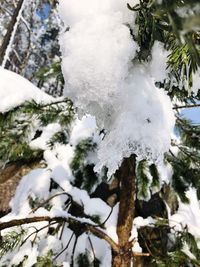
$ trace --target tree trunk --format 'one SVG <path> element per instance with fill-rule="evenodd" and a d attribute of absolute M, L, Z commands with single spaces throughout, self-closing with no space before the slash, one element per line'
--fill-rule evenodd
<path fill-rule="evenodd" d="M 0 65 L 2 65 L 7 48 L 9 45 L 13 30 L 14 30 L 15 23 L 17 22 L 17 18 L 21 9 L 22 5 L 24 1 L 25 0 L 19 0 L 17 4 L 17 6 L 14 12 L 10 22 L 8 26 L 8 28 L 5 36 L 3 40 L 2 44 L 0 48 Z"/>
<path fill-rule="evenodd" d="M 116 171 L 116 175 L 120 180 L 120 198 L 118 218 L 117 227 L 118 242 L 119 248 L 119 253 L 112 253 L 112 267 L 130 267 L 132 259 L 132 242 L 128 239 L 130 239 L 133 222 L 134 217 L 135 213 L 135 204 L 136 182 L 136 176 L 135 171 L 136 161 L 136 157 L 137 156 L 133 155 L 129 158 L 125 158 L 121 166 L 117 172 Z"/>

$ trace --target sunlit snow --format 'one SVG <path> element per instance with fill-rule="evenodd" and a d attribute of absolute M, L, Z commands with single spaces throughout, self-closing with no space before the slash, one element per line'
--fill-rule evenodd
<path fill-rule="evenodd" d="M 170 148 L 170 135 L 173 130 L 175 120 L 173 113 L 170 99 L 162 89 L 155 88 L 155 81 L 162 81 L 167 77 L 166 66 L 166 60 L 168 53 L 160 43 L 156 42 L 153 48 L 152 56 L 152 60 L 144 64 L 133 63 L 133 60 L 136 55 L 138 47 L 131 36 L 130 28 L 134 26 L 134 16 L 132 12 L 126 8 L 126 3 L 120 0 L 116 1 L 112 1 L 88 0 L 83 3 L 77 3 L 77 1 L 68 1 L 60 0 L 60 13 L 65 25 L 69 30 L 61 34 L 60 42 L 63 57 L 62 66 L 65 82 L 65 94 L 70 97 L 78 108 L 79 115 L 81 116 L 87 113 L 95 116 L 100 129 L 105 129 L 107 133 L 104 139 L 99 146 L 98 157 L 99 161 L 95 168 L 96 171 L 100 171 L 103 166 L 107 166 L 109 171 L 108 176 L 112 175 L 121 164 L 123 158 L 128 157 L 132 154 L 136 154 L 139 159 L 146 159 L 158 162 L 162 160 L 163 154 Z M 132 5 L 138 2 L 133 1 Z"/>
<path fill-rule="evenodd" d="M 33 100 L 37 102 L 38 103 L 48 103 L 52 101 L 53 99 L 51 96 L 47 95 L 26 79 L 19 75 L 15 73 L 0 67 L 0 112 L 4 113 L 11 109 L 16 107 L 25 102 L 25 101 L 29 101 Z"/>

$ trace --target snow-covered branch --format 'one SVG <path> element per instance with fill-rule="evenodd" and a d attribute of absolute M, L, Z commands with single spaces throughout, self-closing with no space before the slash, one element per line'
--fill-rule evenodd
<path fill-rule="evenodd" d="M 105 233 L 94 225 L 76 220 L 75 218 L 67 217 L 59 217 L 41 216 L 35 216 L 35 217 L 16 219 L 5 222 L 0 222 L 0 231 L 16 226 L 22 226 L 22 225 L 34 223 L 47 221 L 48 222 L 54 222 L 61 223 L 66 222 L 70 225 L 77 225 L 79 229 L 82 229 L 84 233 L 85 232 L 90 232 L 97 237 L 98 237 L 105 240 L 111 246 L 112 250 L 118 253 L 119 252 L 119 248 L 117 244 Z"/>

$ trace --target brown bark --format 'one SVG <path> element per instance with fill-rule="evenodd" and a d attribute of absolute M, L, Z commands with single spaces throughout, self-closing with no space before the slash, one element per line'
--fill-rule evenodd
<path fill-rule="evenodd" d="M 0 166 L 0 217 L 1 217 L 8 213 L 10 209 L 9 203 L 11 199 L 14 195 L 16 190 L 16 188 L 20 181 L 22 177 L 28 173 L 33 169 L 37 167 L 41 167 L 44 165 L 40 164 L 40 159 L 37 160 L 29 164 L 25 164 L 13 163 L 8 164 L 4 167 L 5 166 Z"/>
<path fill-rule="evenodd" d="M 134 216 L 135 214 L 135 204 L 136 182 L 135 166 L 136 164 L 136 158 L 134 155 L 129 158 L 125 158 L 120 168 L 116 173 L 117 176 L 120 180 L 120 198 L 118 218 L 117 227 L 118 242 L 119 248 L 119 253 L 113 252 L 113 256 L 112 265 L 114 267 L 131 267 L 132 255 L 133 257 L 132 249 L 133 243 L 128 239 L 130 239 Z"/>
<path fill-rule="evenodd" d="M 0 221 L 0 231 L 16 226 L 22 226 L 22 225 L 46 221 L 47 222 L 54 222 L 61 223 L 66 222 L 69 224 L 69 228 L 74 227 L 76 227 L 80 229 L 83 229 L 83 232 L 90 232 L 95 236 L 106 241 L 110 246 L 112 250 L 113 251 L 117 254 L 119 254 L 119 249 L 117 244 L 102 230 L 96 225 L 88 224 L 90 223 L 85 223 L 80 221 L 75 218 L 67 217 L 58 217 L 40 216 L 36 216 L 34 217 L 25 218 L 19 219 L 14 219 L 9 221 L 3 222 Z"/>
<path fill-rule="evenodd" d="M 0 65 L 2 65 L 3 61 L 6 51 L 7 48 L 9 44 L 12 34 L 16 21 L 17 23 L 17 18 L 19 14 L 21 8 L 24 1 L 25 0 L 19 0 L 17 4 L 17 6 L 14 12 L 10 22 L 8 26 L 8 28 L 5 36 L 2 43 L 0 50 Z"/>

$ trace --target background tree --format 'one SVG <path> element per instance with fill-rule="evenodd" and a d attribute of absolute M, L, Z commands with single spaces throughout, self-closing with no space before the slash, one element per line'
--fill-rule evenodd
<path fill-rule="evenodd" d="M 56 8 L 56 1 L 23 1 L 10 2 L 4 1 L 1 5 L 1 13 L 2 21 L 1 25 L 3 34 L 0 51 L 1 53 L 1 62 L 6 68 L 22 75 L 47 92 L 54 95 L 62 95 L 63 82 L 60 67 L 60 55 L 58 41 L 58 37 L 60 22 Z"/>

